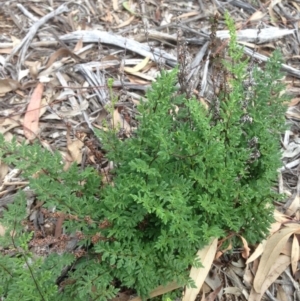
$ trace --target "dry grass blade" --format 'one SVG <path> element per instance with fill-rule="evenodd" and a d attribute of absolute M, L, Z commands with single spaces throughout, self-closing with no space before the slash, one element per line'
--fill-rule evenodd
<path fill-rule="evenodd" d="M 196 298 L 208 274 L 215 256 L 217 249 L 218 238 L 214 238 L 206 247 L 198 251 L 197 254 L 200 260 L 203 265 L 203 267 L 199 268 L 192 267 L 190 274 L 190 278 L 194 280 L 195 283 L 197 288 L 187 288 L 183 297 L 182 301 L 194 301 Z"/>

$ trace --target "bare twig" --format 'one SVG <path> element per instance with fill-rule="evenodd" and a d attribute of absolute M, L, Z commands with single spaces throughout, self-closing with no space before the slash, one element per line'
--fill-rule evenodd
<path fill-rule="evenodd" d="M 33 39 L 39 28 L 43 25 L 50 19 L 62 13 L 70 11 L 69 10 L 66 4 L 63 4 L 60 6 L 55 10 L 43 17 L 34 24 L 30 29 L 26 36 L 25 36 L 20 44 L 16 46 L 6 60 L 7 61 L 11 60 L 12 57 L 19 51 L 20 51 L 20 55 L 19 57 L 17 69 L 19 70 L 20 69 L 20 65 L 24 62 L 26 52 L 29 47 L 31 42 Z"/>

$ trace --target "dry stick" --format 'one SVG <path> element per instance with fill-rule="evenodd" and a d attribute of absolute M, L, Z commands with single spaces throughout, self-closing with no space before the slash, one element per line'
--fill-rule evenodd
<path fill-rule="evenodd" d="M 246 47 L 244 47 L 244 52 L 249 55 L 254 57 L 254 58 L 264 62 L 266 62 L 270 59 L 266 56 L 265 56 Z M 281 64 L 282 70 L 298 78 L 300 78 L 300 71 L 295 68 L 292 67 L 285 64 Z"/>
<path fill-rule="evenodd" d="M 288 269 L 287 270 L 286 268 L 285 273 L 290 279 L 295 289 L 295 292 L 298 300 L 300 300 L 300 287 L 297 281 L 296 282 Z"/>
<path fill-rule="evenodd" d="M 141 0 L 139 1 L 141 13 L 143 25 L 145 30 L 149 31 L 149 23 L 148 19 L 146 15 L 146 11 L 145 2 L 144 0 Z"/>
<path fill-rule="evenodd" d="M 20 51 L 20 56 L 19 56 L 17 69 L 19 70 L 20 66 L 23 62 L 25 58 L 25 54 L 30 45 L 30 44 L 33 39 L 39 28 L 47 22 L 47 21 L 61 13 L 68 12 L 69 10 L 66 4 L 63 4 L 60 6 L 55 10 L 38 20 L 30 29 L 26 36 L 25 36 L 20 44 L 16 46 L 6 60 L 7 61 L 11 60 L 12 57 L 19 51 Z"/>
<path fill-rule="evenodd" d="M 189 23 L 194 21 L 198 21 L 198 20 L 206 18 L 208 16 L 204 13 L 203 13 L 201 14 L 200 14 L 196 16 L 185 20 L 181 20 L 181 22 L 179 23 L 184 24 Z M 173 22 L 171 23 L 170 23 L 160 26 L 159 26 L 152 29 L 158 31 L 163 29 L 166 28 L 171 27 L 175 27 L 173 26 L 177 27 L 177 23 Z"/>
<path fill-rule="evenodd" d="M 271 290 L 266 290 L 265 294 L 268 296 L 271 301 L 280 301 L 275 297 L 274 297 L 270 291 Z"/>
<path fill-rule="evenodd" d="M 257 39 L 258 33 L 258 29 L 241 29 L 237 31 L 237 38 L 239 42 L 255 42 L 260 44 L 268 42 L 285 36 L 288 35 L 294 34 L 295 30 L 293 29 L 282 29 L 275 27 L 271 27 L 269 28 L 264 28 L 259 30 L 259 36 Z M 226 39 L 230 38 L 230 35 L 228 30 L 218 30 L 220 31 L 216 31 L 216 36 L 221 39 Z"/>
<path fill-rule="evenodd" d="M 151 60 L 155 61 L 161 59 L 166 60 L 168 65 L 175 66 L 177 62 L 176 58 L 170 54 L 162 50 L 155 48 L 152 54 L 151 49 L 149 46 L 140 43 L 134 40 L 122 37 L 118 35 L 109 33 L 104 31 L 95 30 L 87 31 L 83 30 L 81 31 L 77 31 L 67 34 L 60 36 L 60 39 L 65 42 L 77 42 L 80 38 L 85 43 L 98 42 L 106 44 L 114 45 L 124 49 L 124 48 L 135 53 L 137 53 L 145 57 L 149 56 Z"/>
<path fill-rule="evenodd" d="M 22 11 L 24 15 L 31 19 L 32 21 L 37 22 L 39 19 L 36 17 L 31 13 L 21 4 L 17 4 L 17 7 Z"/>

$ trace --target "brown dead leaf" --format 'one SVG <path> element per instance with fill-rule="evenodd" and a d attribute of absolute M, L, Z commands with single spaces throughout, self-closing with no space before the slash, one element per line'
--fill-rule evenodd
<path fill-rule="evenodd" d="M 247 19 L 251 22 L 252 21 L 257 21 L 262 19 L 266 14 L 267 13 L 262 13 L 264 12 L 257 10 L 259 11 L 257 11 L 251 15 L 249 19 Z"/>
<path fill-rule="evenodd" d="M 162 18 L 161 9 L 158 5 L 155 11 L 155 20 L 159 22 L 160 22 Z"/>
<path fill-rule="evenodd" d="M 156 81 L 154 77 L 147 75 L 141 72 L 133 72 L 135 73 L 127 72 L 135 76 L 145 80 L 148 81 L 154 82 Z M 132 77 L 130 78 L 129 76 L 130 81 L 135 83 L 140 83 L 142 84 L 146 82 L 140 81 L 137 79 L 136 78 L 132 81 Z M 127 71 L 125 66 L 124 71 L 128 72 Z"/>
<path fill-rule="evenodd" d="M 197 252 L 197 255 L 203 265 L 203 267 L 199 268 L 192 267 L 190 274 L 190 278 L 193 279 L 196 285 L 196 288 L 187 288 L 182 299 L 182 301 L 194 301 L 196 298 L 208 274 L 215 256 L 217 249 L 218 238 L 214 238 L 207 246 Z"/>
<path fill-rule="evenodd" d="M 277 259 L 284 246 L 287 242 L 291 235 L 295 232 L 295 228 L 283 228 L 274 234 L 267 240 L 264 251 L 262 255 L 256 275 L 254 280 L 253 287 L 256 292 L 259 293 L 261 292 L 263 283 L 264 283 L 274 263 Z M 299 227 L 300 229 L 300 224 Z"/>
<path fill-rule="evenodd" d="M 70 154 L 68 153 L 70 152 L 64 152 L 60 151 L 61 157 L 62 155 L 63 160 L 65 163 L 63 169 L 65 171 L 67 171 L 70 167 L 74 161 L 73 160 Z"/>
<path fill-rule="evenodd" d="M 291 253 L 291 264 L 293 276 L 296 273 L 299 259 L 299 242 L 296 236 L 297 235 L 293 235 L 293 239 Z"/>
<path fill-rule="evenodd" d="M 128 75 L 128 79 L 130 83 L 141 85 L 145 85 L 149 84 L 149 82 L 147 79 L 146 81 L 138 78 L 134 76 Z"/>
<path fill-rule="evenodd" d="M 266 240 L 263 240 L 257 247 L 251 256 L 247 259 L 246 264 L 246 265 L 252 262 L 260 256 L 263 252 L 265 248 L 266 244 Z"/>
<path fill-rule="evenodd" d="M 205 301 L 212 301 L 216 300 L 216 298 L 218 294 L 221 290 L 222 289 L 222 285 L 221 285 L 208 295 L 205 299 Z"/>
<path fill-rule="evenodd" d="M 203 293 L 202 296 L 201 301 L 205 301 L 205 293 Z"/>
<path fill-rule="evenodd" d="M 195 16 L 199 14 L 199 11 L 189 11 L 191 12 L 184 13 L 176 17 L 179 19 L 183 19 Z"/>
<path fill-rule="evenodd" d="M 268 7 L 270 18 L 271 16 L 271 22 L 274 26 L 278 25 L 276 23 L 277 17 L 276 19 L 276 14 L 273 9 L 274 5 L 275 6 L 283 0 L 273 0 L 272 2 L 271 0 L 269 7 Z"/>
<path fill-rule="evenodd" d="M 295 1 L 291 1 L 292 5 L 298 10 L 299 13 L 300 11 L 300 7 Z"/>
<path fill-rule="evenodd" d="M 66 48 L 60 48 L 51 55 L 45 67 L 45 69 L 48 69 L 58 58 L 67 57 L 69 56 L 76 60 L 76 61 L 80 62 L 83 60 L 80 57 L 68 49 Z"/>
<path fill-rule="evenodd" d="M 13 48 L 17 47 L 20 43 L 21 44 L 22 41 L 16 37 L 15 36 L 11 36 L 11 39 L 13 44 Z"/>
<path fill-rule="evenodd" d="M 242 290 L 240 288 L 236 287 L 228 287 L 224 288 L 224 294 L 232 294 L 236 296 L 241 296 L 242 294 Z"/>
<path fill-rule="evenodd" d="M 42 10 L 37 7 L 33 5 L 31 5 L 29 6 L 32 11 L 34 11 L 34 12 L 42 17 L 46 15 L 45 14 Z"/>
<path fill-rule="evenodd" d="M 272 223 L 270 228 L 270 232 L 269 235 L 271 235 L 278 231 L 282 226 L 282 223 L 276 222 L 274 223 Z"/>
<path fill-rule="evenodd" d="M 129 73 L 135 73 L 141 71 L 148 63 L 150 59 L 150 57 L 145 57 L 142 61 L 133 67 L 132 68 L 130 67 L 124 67 L 124 71 L 128 72 Z"/>
<path fill-rule="evenodd" d="M 67 21 L 71 27 L 73 31 L 78 30 L 84 30 L 86 29 L 85 26 L 82 26 L 82 28 L 79 24 L 79 27 L 77 22 L 74 21 L 77 19 L 78 10 L 76 9 L 72 10 L 67 14 Z M 84 21 L 84 25 L 86 24 Z M 76 23 L 76 25 L 74 24 Z"/>
<path fill-rule="evenodd" d="M 74 52 L 76 52 L 82 49 L 83 47 L 83 41 L 81 37 L 77 42 L 74 48 Z"/>
<path fill-rule="evenodd" d="M 254 277 L 252 272 L 250 268 L 250 265 L 247 265 L 245 269 L 245 271 L 243 277 L 243 282 L 248 288 L 252 286 L 253 281 Z"/>
<path fill-rule="evenodd" d="M 289 217 L 286 215 L 275 209 L 274 212 L 274 217 L 277 222 L 281 223 L 285 223 L 285 222 L 289 221 Z"/>
<path fill-rule="evenodd" d="M 4 137 L 5 141 L 10 142 L 12 142 L 13 138 L 14 140 L 14 135 L 11 133 L 9 132 L 5 134 Z M 1 133 L 1 128 L 0 131 Z"/>
<path fill-rule="evenodd" d="M 300 103 L 300 98 L 298 97 L 291 99 L 289 103 L 288 102 L 288 106 L 294 106 L 298 105 L 299 101 Z"/>
<path fill-rule="evenodd" d="M 31 140 L 35 139 L 38 133 L 39 125 L 39 121 L 41 102 L 42 95 L 44 90 L 44 86 L 42 83 L 38 83 L 32 95 L 24 117 L 24 121 L 23 126 L 24 130 L 24 134 L 27 139 Z"/>
<path fill-rule="evenodd" d="M 108 23 L 112 24 L 113 22 L 113 16 L 111 12 L 109 11 L 111 10 L 106 10 L 104 17 L 101 17 L 101 20 Z"/>
<path fill-rule="evenodd" d="M 286 228 L 293 229 L 295 234 L 300 234 L 300 224 L 296 222 L 289 222 L 291 223 L 287 223 L 284 225 Z"/>
<path fill-rule="evenodd" d="M 200 290 L 201 293 L 206 294 L 210 292 L 211 292 L 212 289 L 215 289 L 213 288 L 209 285 L 206 283 L 206 280 L 209 278 L 207 277 Z"/>
<path fill-rule="evenodd" d="M 35 62 L 29 66 L 29 72 L 33 79 L 36 79 L 38 75 L 39 71 L 40 66 L 41 68 L 41 63 L 38 61 Z"/>
<path fill-rule="evenodd" d="M 260 280 L 264 281 L 260 284 L 260 292 L 255 291 L 254 286 L 251 290 L 250 295 L 248 301 L 260 301 L 268 287 L 284 272 L 286 268 L 290 265 L 291 261 L 290 257 L 285 255 L 279 255 L 274 262 L 273 262 L 268 274 L 265 278 Z M 258 276 L 259 271 L 257 271 L 257 275 L 255 276 Z"/>
<path fill-rule="evenodd" d="M 116 26 L 111 27 L 115 29 L 121 28 L 127 26 L 132 23 L 135 18 L 135 17 L 133 14 L 130 18 L 120 24 Z"/>
<path fill-rule="evenodd" d="M 260 262 L 259 259 L 255 259 L 253 262 L 252 267 L 252 271 L 255 276 L 256 274 L 258 269 L 259 263 Z"/>
<path fill-rule="evenodd" d="M 300 203 L 300 198 L 297 194 L 294 199 L 290 205 L 287 209 L 286 214 L 289 216 L 295 215 L 293 214 L 299 209 Z"/>
<path fill-rule="evenodd" d="M 205 280 L 205 284 L 207 284 L 210 288 L 210 289 L 214 290 L 220 286 L 222 284 L 219 273 L 218 274 L 217 270 L 212 270 L 206 278 Z M 204 285 L 203 286 L 204 288 Z M 209 290 L 208 291 L 209 293 Z"/>
<path fill-rule="evenodd" d="M 9 92 L 14 91 L 21 88 L 21 86 L 18 81 L 11 79 L 0 79 L 0 94 L 3 95 L 4 95 Z"/>
<path fill-rule="evenodd" d="M 48 60 L 47 65 L 46 63 L 45 69 L 48 69 L 58 58 L 70 56 L 70 51 L 68 49 L 64 48 L 61 48 L 59 49 L 53 53 L 51 55 Z"/>
<path fill-rule="evenodd" d="M 4 235 L 6 231 L 5 227 L 0 224 L 0 236 L 4 236 Z"/>
<path fill-rule="evenodd" d="M 162 295 L 166 293 L 174 290 L 180 287 L 177 283 L 173 282 L 165 286 L 160 286 L 155 289 L 156 290 L 151 291 L 149 295 L 150 295 L 151 298 Z M 139 297 L 136 297 L 130 300 L 131 301 L 141 301 L 143 300 Z"/>
<path fill-rule="evenodd" d="M 116 24 L 120 24 L 121 22 L 119 18 L 117 13 L 112 13 L 112 15 L 114 19 Z"/>
<path fill-rule="evenodd" d="M 67 147 L 72 158 L 73 162 L 75 162 L 78 164 L 80 164 L 82 160 L 82 151 L 81 151 L 84 144 L 81 140 L 76 139 L 76 140 L 67 143 Z"/>
<path fill-rule="evenodd" d="M 221 281 L 219 272 L 216 271 L 218 270 L 211 270 L 209 274 L 207 276 L 203 285 L 201 289 L 202 292 L 207 293 L 211 291 L 212 290 L 210 289 L 215 290 L 220 286 L 222 286 L 222 282 Z M 222 293 L 223 292 L 219 292 L 218 296 L 221 301 Z M 209 286 L 209 289 L 207 290 L 203 289 L 207 286 Z"/>
<path fill-rule="evenodd" d="M 249 256 L 251 250 L 250 249 L 246 240 L 241 235 L 240 237 L 243 243 L 243 248 L 242 257 L 245 259 L 247 259 Z"/>
<path fill-rule="evenodd" d="M 6 117 L 8 118 L 0 118 L 0 132 L 1 134 L 5 134 L 9 132 L 12 129 L 21 125 L 22 121 L 22 119 L 20 115 L 17 115 L 12 118 Z"/>
<path fill-rule="evenodd" d="M 128 301 L 130 298 L 130 294 L 126 293 L 119 292 L 116 297 L 115 297 L 109 300 L 112 301 Z"/>
<path fill-rule="evenodd" d="M 10 54 L 12 52 L 13 48 L 1 48 L 0 50 L 0 54 Z"/>
<path fill-rule="evenodd" d="M 289 240 L 288 241 L 285 245 L 281 252 L 281 254 L 288 255 L 286 256 L 291 256 L 292 248 L 292 242 L 293 241 Z"/>
<path fill-rule="evenodd" d="M 9 170 L 9 169 L 8 165 L 3 162 L 0 161 L 0 182 L 2 181 L 7 174 Z"/>
<path fill-rule="evenodd" d="M 228 251 L 232 250 L 232 244 L 231 241 L 226 249 L 223 249 L 217 252 L 215 258 L 216 259 L 220 258 L 226 251 Z"/>
<path fill-rule="evenodd" d="M 286 27 L 287 25 L 287 19 L 282 15 L 280 15 L 280 17 L 282 21 L 282 22 Z"/>
<path fill-rule="evenodd" d="M 113 117 L 111 123 L 112 121 L 112 126 L 115 128 L 120 127 L 120 128 L 125 130 L 125 132 L 129 133 L 131 129 L 129 124 L 128 123 L 121 115 L 118 110 L 119 109 L 115 109 L 114 112 Z"/>
<path fill-rule="evenodd" d="M 286 113 L 286 116 L 289 118 L 293 118 L 299 120 L 300 120 L 300 115 L 298 111 L 298 110 L 293 107 L 289 107 Z"/>

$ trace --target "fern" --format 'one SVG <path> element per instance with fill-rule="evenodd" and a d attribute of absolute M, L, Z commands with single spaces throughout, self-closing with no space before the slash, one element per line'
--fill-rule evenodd
<path fill-rule="evenodd" d="M 44 202 L 44 207 L 64 213 L 66 218 L 64 225 L 66 234 L 80 233 L 78 244 L 84 252 L 76 257 L 76 252 L 54 253 L 44 258 L 37 258 L 27 247 L 33 236 L 24 227 L 23 222 L 26 218 L 24 194 L 20 193 L 4 214 L 2 222 L 7 228 L 6 235 L 0 241 L 2 248 L 0 259 L 0 295 L 7 300 L 93 300 L 105 301 L 114 297 L 121 286 L 133 289 L 145 299 L 151 290 L 172 281 L 182 285 L 194 285 L 188 276 L 190 265 L 200 266 L 201 262 L 195 256 L 196 251 L 206 245 L 212 237 L 224 238 L 229 235 L 242 235 L 251 243 L 261 241 L 268 233 L 273 211 L 272 203 L 278 196 L 272 189 L 277 177 L 277 170 L 280 165 L 279 143 L 276 137 L 284 128 L 284 87 L 280 82 L 280 53 L 275 51 L 263 70 L 255 66 L 247 71 L 248 61 L 243 59 L 243 50 L 237 43 L 233 24 L 227 15 L 226 20 L 231 36 L 228 48 L 228 58 L 223 62 L 224 86 L 215 97 L 215 105 L 208 110 L 194 97 L 188 98 L 177 90 L 176 81 L 178 70 L 164 71 L 146 94 L 147 100 L 138 106 L 138 127 L 130 139 L 120 140 L 116 134 L 116 129 L 97 133 L 108 160 L 114 161 L 113 184 L 102 185 L 100 175 L 92 168 L 80 169 L 74 164 L 66 171 L 59 153 L 52 154 L 37 145 L 20 145 L 15 141 L 8 143 L 1 136 L 0 145 L 1 160 L 22 170 L 24 178 L 29 179 L 30 185 L 39 200 Z M 19 254 L 14 257 L 7 254 Z"/>

